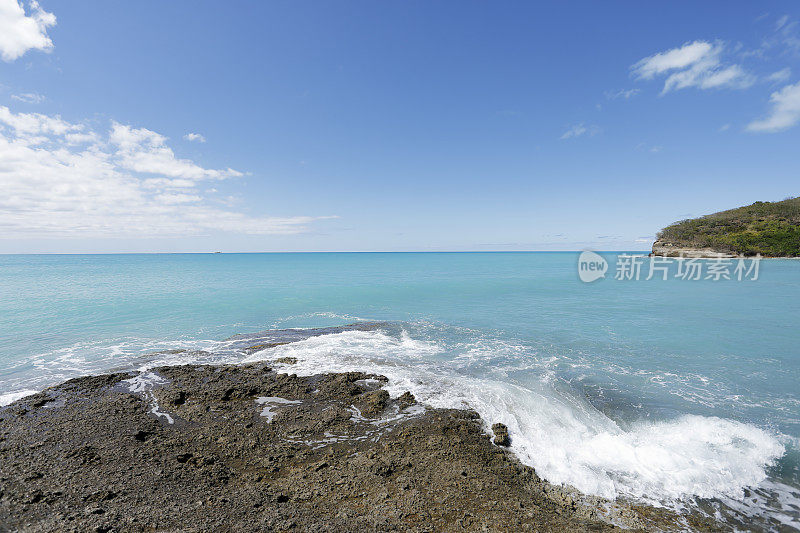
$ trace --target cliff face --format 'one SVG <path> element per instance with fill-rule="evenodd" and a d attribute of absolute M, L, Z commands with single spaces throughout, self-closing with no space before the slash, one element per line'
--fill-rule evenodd
<path fill-rule="evenodd" d="M 652 247 L 652 254 L 657 256 L 672 257 L 701 258 L 717 258 L 734 257 L 737 255 L 731 253 L 710 248 L 697 248 L 689 247 L 667 241 L 657 240 Z"/>
<path fill-rule="evenodd" d="M 653 255 L 695 257 L 710 257 L 751 256 L 759 254 L 766 257 L 800 257 L 800 197 L 776 202 L 756 202 L 748 206 L 719 212 L 693 219 L 689 219 L 674 223 L 659 232 L 652 249 Z"/>

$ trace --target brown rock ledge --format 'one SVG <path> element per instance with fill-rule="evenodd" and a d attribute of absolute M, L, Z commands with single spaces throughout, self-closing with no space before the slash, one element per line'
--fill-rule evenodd
<path fill-rule="evenodd" d="M 379 389 L 385 377 L 351 373 L 302 377 L 275 373 L 262 364 L 235 366 L 180 366 L 156 368 L 138 392 L 131 392 L 128 374 L 113 374 L 75 379 L 0 409 L 0 531 L 387 531 L 597 531 L 624 526 L 645 529 L 687 527 L 665 511 L 637 505 L 615 504 L 548 484 L 506 450 L 492 444 L 477 415 L 470 411 L 423 408 L 409 393 L 393 400 Z M 692 528 L 713 528 L 713 524 L 690 519 Z"/>
<path fill-rule="evenodd" d="M 653 243 L 651 254 L 655 256 L 672 257 L 699 258 L 731 258 L 736 257 L 734 254 L 709 248 L 692 248 L 660 240 L 658 240 Z"/>

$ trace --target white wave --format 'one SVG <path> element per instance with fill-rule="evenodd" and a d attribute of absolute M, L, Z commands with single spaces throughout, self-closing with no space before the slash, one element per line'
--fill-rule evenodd
<path fill-rule="evenodd" d="M 311 312 L 288 316 L 272 323 L 270 328 L 279 329 L 289 327 L 297 329 L 312 329 L 320 326 L 320 321 L 330 321 L 335 325 L 339 325 L 344 322 L 357 322 L 370 321 L 374 320 L 350 314 L 342 314 L 329 311 L 319 311 L 317 312 Z M 314 327 L 301 327 L 297 326 L 297 322 L 304 323 L 313 323 Z"/>
<path fill-rule="evenodd" d="M 624 429 L 583 399 L 559 389 L 545 376 L 540 380 L 520 384 L 481 375 L 467 375 L 451 362 L 435 360 L 442 348 L 433 343 L 413 339 L 405 333 L 399 339 L 377 331 L 350 331 L 317 337 L 251 354 L 246 361 L 266 360 L 289 356 L 297 359 L 297 364 L 291 366 L 291 372 L 306 376 L 324 372 L 361 371 L 383 374 L 390 380 L 386 388 L 395 396 L 409 389 L 422 403 L 435 407 L 474 408 L 488 425 L 499 421 L 507 425 L 512 438 L 512 449 L 521 460 L 551 482 L 569 484 L 583 492 L 609 498 L 627 496 L 659 503 L 694 497 L 741 497 L 744 487 L 754 487 L 766 479 L 766 468 L 784 453 L 784 447 L 775 436 L 753 426 L 721 418 L 687 415 L 670 421 L 638 423 Z"/>
<path fill-rule="evenodd" d="M 29 396 L 38 392 L 37 390 L 27 389 L 28 390 L 23 390 L 0 394 L 0 407 L 10 404 L 19 399 Z"/>
<path fill-rule="evenodd" d="M 0 380 L 1 396 L 14 389 L 38 391 L 72 378 L 108 372 L 116 372 L 144 370 L 157 366 L 198 362 L 215 363 L 213 351 L 224 348 L 230 343 L 226 341 L 184 338 L 167 341 L 127 337 L 114 339 L 80 342 L 17 360 L 4 367 L 0 365 L 0 375 L 5 374 L 13 376 Z M 177 349 L 202 351 L 208 349 L 207 360 L 203 360 L 196 354 L 183 355 L 174 353 L 162 352 Z M 229 358 L 219 361 L 229 362 Z"/>

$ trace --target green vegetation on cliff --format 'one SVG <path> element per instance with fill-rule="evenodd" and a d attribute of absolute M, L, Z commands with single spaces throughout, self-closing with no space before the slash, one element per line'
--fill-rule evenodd
<path fill-rule="evenodd" d="M 692 248 L 710 248 L 718 251 L 736 254 L 793 257 L 800 257 L 800 196 L 777 202 L 756 202 L 751 205 L 707 215 L 699 218 L 680 221 L 665 228 L 656 235 L 659 241 L 677 246 Z"/>

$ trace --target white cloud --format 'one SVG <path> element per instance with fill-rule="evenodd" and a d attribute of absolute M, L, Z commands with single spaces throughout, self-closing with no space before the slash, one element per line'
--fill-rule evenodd
<path fill-rule="evenodd" d="M 28 50 L 35 49 L 46 51 L 52 49 L 53 44 L 47 33 L 47 28 L 56 24 L 56 17 L 51 13 L 44 11 L 35 0 L 29 3 L 29 14 L 25 13 L 23 6 L 16 0 L 0 0 L 0 57 L 7 62 L 13 61 L 25 54 Z"/>
<path fill-rule="evenodd" d="M 187 133 L 183 138 L 188 141 L 194 141 L 202 143 L 205 143 L 206 141 L 205 137 L 203 135 L 196 133 Z"/>
<path fill-rule="evenodd" d="M 772 30 L 768 35 L 764 37 L 759 47 L 755 49 L 743 52 L 743 57 L 751 57 L 766 58 L 770 56 L 792 56 L 800 53 L 800 25 L 797 21 L 792 19 L 787 15 L 783 15 L 777 19 Z"/>
<path fill-rule="evenodd" d="M 187 180 L 218 179 L 241 176 L 242 173 L 229 168 L 225 170 L 213 170 L 203 168 L 189 160 L 176 158 L 174 152 L 166 144 L 166 137 L 152 131 L 142 128 L 137 129 L 114 122 L 109 137 L 110 142 L 117 147 L 118 164 L 124 168 L 140 173 L 158 174 L 166 177 Z"/>
<path fill-rule="evenodd" d="M 98 140 L 98 136 L 93 132 L 86 132 L 84 133 L 69 133 L 64 135 L 65 141 L 70 145 L 74 145 L 92 142 L 96 142 Z"/>
<path fill-rule="evenodd" d="M 726 123 L 719 127 L 718 131 L 720 132 L 724 132 L 729 130 L 731 126 L 729 123 Z"/>
<path fill-rule="evenodd" d="M 47 99 L 44 96 L 37 93 L 22 93 L 20 94 L 15 94 L 11 95 L 12 99 L 26 103 L 30 103 L 35 104 L 41 103 Z"/>
<path fill-rule="evenodd" d="M 592 125 L 586 126 L 583 122 L 572 126 L 559 138 L 563 140 L 566 139 L 579 137 L 584 135 L 593 136 L 600 133 L 601 129 L 597 125 Z"/>
<path fill-rule="evenodd" d="M 323 217 L 298 216 L 288 217 L 249 216 L 241 211 L 222 207 L 223 202 L 205 183 L 243 175 L 236 171 L 207 169 L 189 160 L 178 158 L 166 144 L 166 138 L 150 130 L 114 123 L 108 132 L 94 131 L 84 124 L 70 123 L 55 115 L 15 113 L 0 105 L 0 181 L 3 185 L 3 193 L 0 197 L 0 238 L 59 237 L 120 237 L 182 236 L 224 232 L 251 234 L 292 234 L 305 231 L 308 224 Z"/>
<path fill-rule="evenodd" d="M 787 67 L 781 70 L 775 72 L 765 77 L 766 81 L 774 83 L 779 83 L 787 81 L 791 76 L 791 69 Z"/>
<path fill-rule="evenodd" d="M 750 86 L 755 82 L 755 78 L 746 72 L 743 68 L 738 65 L 731 65 L 731 66 L 710 71 L 699 76 L 696 84 L 702 89 L 706 89 L 722 87 L 737 88 L 746 88 Z"/>
<path fill-rule="evenodd" d="M 784 16 L 779 22 L 780 24 L 777 28 L 779 36 L 778 38 L 787 51 L 795 53 L 800 52 L 800 36 L 798 33 L 798 22 L 795 20 L 791 20 L 788 16 Z"/>
<path fill-rule="evenodd" d="M 20 139 L 29 139 L 37 135 L 53 135 L 60 136 L 70 132 L 80 131 L 84 129 L 84 126 L 80 124 L 70 124 L 63 120 L 57 115 L 53 117 L 37 113 L 24 113 L 14 114 L 6 107 L 0 105 L 0 123 L 12 128 Z"/>
<path fill-rule="evenodd" d="M 639 89 L 633 89 L 614 91 L 609 91 L 605 93 L 607 99 L 615 99 L 622 98 L 626 100 L 636 95 L 640 92 Z"/>
<path fill-rule="evenodd" d="M 649 80 L 661 75 L 668 75 L 665 81 L 662 94 L 675 90 L 691 87 L 703 89 L 720 88 L 747 88 L 755 82 L 755 78 L 738 65 L 723 65 L 720 57 L 725 47 L 723 43 L 712 44 L 706 41 L 695 41 L 679 47 L 644 58 L 631 67 L 633 73 L 638 79 Z"/>
<path fill-rule="evenodd" d="M 641 142 L 636 146 L 636 150 L 642 151 L 645 150 L 651 153 L 660 153 L 663 149 L 663 147 L 659 145 L 649 145 L 645 142 Z"/>
<path fill-rule="evenodd" d="M 792 85 L 788 85 L 777 91 L 772 93 L 770 97 L 772 108 L 767 117 L 752 122 L 747 126 L 747 130 L 753 132 L 765 132 L 770 133 L 782 131 L 790 128 L 800 122 L 800 82 Z"/>
<path fill-rule="evenodd" d="M 631 67 L 639 77 L 645 79 L 651 79 L 670 70 L 686 68 L 704 59 L 713 53 L 714 48 L 710 43 L 703 41 L 694 41 L 696 42 L 684 44 L 681 48 L 676 48 L 647 57 L 641 60 Z"/>

